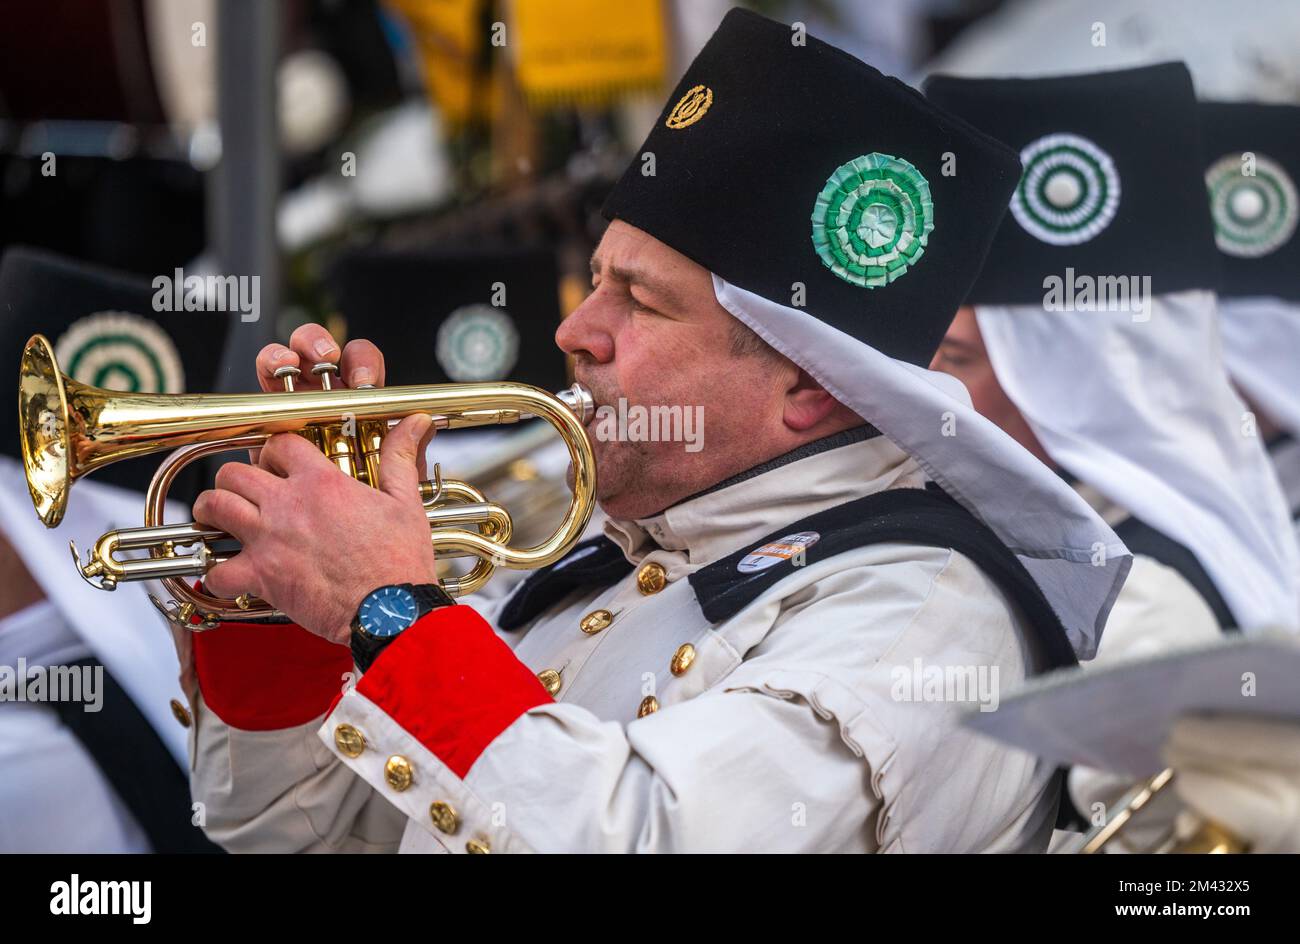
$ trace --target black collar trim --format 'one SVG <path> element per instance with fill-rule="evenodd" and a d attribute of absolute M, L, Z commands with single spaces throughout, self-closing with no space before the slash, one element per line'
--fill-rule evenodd
<path fill-rule="evenodd" d="M 828 451 L 872 439 L 882 435 L 872 424 L 863 424 L 804 444 L 790 451 L 716 483 L 681 500 L 676 505 L 722 490 L 794 462 Z"/>

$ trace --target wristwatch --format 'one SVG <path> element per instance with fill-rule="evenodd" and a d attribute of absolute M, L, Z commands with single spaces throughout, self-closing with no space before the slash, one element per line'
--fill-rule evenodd
<path fill-rule="evenodd" d="M 362 601 L 352 621 L 351 650 L 356 664 L 364 673 L 384 649 L 419 619 L 433 610 L 444 606 L 455 605 L 456 601 L 437 584 L 396 584 L 382 586 L 370 592 Z"/>

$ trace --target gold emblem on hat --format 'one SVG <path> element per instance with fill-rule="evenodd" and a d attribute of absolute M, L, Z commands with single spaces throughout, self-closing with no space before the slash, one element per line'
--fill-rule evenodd
<path fill-rule="evenodd" d="M 681 129 L 689 126 L 700 120 L 711 106 L 713 99 L 713 91 L 705 85 L 697 85 L 686 92 L 674 107 L 665 122 L 666 126 L 671 129 Z"/>

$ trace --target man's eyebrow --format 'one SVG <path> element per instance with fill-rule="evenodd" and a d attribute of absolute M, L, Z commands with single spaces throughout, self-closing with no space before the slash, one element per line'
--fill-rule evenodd
<path fill-rule="evenodd" d="M 651 275 L 643 269 L 624 267 L 611 263 L 606 274 L 615 280 L 641 286 L 645 288 L 674 306 L 682 308 L 683 300 L 676 288 L 667 280 Z M 602 274 L 601 259 L 594 253 L 590 261 L 593 276 Z"/>
<path fill-rule="evenodd" d="M 972 342 L 949 336 L 945 336 L 941 341 L 941 346 L 953 346 L 968 351 L 977 351 L 978 347 Z"/>

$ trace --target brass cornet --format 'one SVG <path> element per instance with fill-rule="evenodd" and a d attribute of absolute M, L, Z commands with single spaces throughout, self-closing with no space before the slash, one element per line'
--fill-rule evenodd
<path fill-rule="evenodd" d="M 1129 852 L 1192 854 L 1237 854 L 1247 852 L 1250 845 L 1221 824 L 1183 809 L 1173 832 L 1163 837 L 1149 848 L 1135 849 L 1124 847 Z M 1106 821 L 1086 834 L 1080 854 L 1096 854 L 1104 851 L 1113 844 L 1124 846 L 1123 835 L 1125 828 L 1173 782 L 1174 770 L 1167 768 L 1141 784 L 1127 795 Z"/>
<path fill-rule="evenodd" d="M 232 540 L 228 534 L 195 523 L 167 524 L 163 521 L 167 492 L 179 469 L 212 453 L 256 447 L 278 432 L 297 432 L 319 447 L 344 472 L 377 488 L 379 451 L 390 422 L 418 412 L 431 415 L 438 430 L 517 422 L 530 416 L 545 419 L 558 431 L 568 447 L 573 471 L 573 498 L 561 522 L 547 540 L 526 549 L 511 548 L 511 515 L 468 483 L 442 479 L 439 470 L 419 487 L 435 550 L 442 556 L 479 558 L 466 575 L 444 578 L 441 585 L 454 596 L 469 593 L 486 583 L 497 566 L 523 570 L 544 566 L 562 557 L 580 537 L 593 512 L 596 464 L 584 425 L 593 412 L 592 395 L 578 383 L 556 395 L 518 383 L 449 384 L 379 388 L 330 389 L 335 364 L 315 365 L 324 390 L 294 392 L 295 367 L 278 370 L 285 393 L 176 395 L 120 393 L 77 382 L 59 371 L 52 347 L 42 334 L 29 339 L 21 361 L 19 391 L 20 435 L 27 482 L 38 515 L 49 528 L 60 524 L 74 480 L 112 462 L 173 449 L 149 484 L 143 527 L 109 532 L 99 538 L 86 564 L 70 545 L 79 573 L 94 586 L 111 591 L 121 581 L 159 579 L 175 600 L 157 606 L 173 623 L 195 630 L 212 628 L 224 619 L 244 620 L 281 615 L 268 603 L 245 595 L 229 601 L 192 589 L 184 578 L 200 576 L 232 555 L 213 550 L 215 542 Z M 148 550 L 148 558 L 120 559 L 117 552 Z"/>

